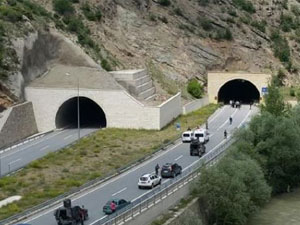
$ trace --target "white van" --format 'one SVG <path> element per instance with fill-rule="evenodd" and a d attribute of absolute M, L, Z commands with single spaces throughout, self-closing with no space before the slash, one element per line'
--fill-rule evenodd
<path fill-rule="evenodd" d="M 200 128 L 202 129 L 198 129 L 193 132 L 192 137 L 192 138 L 196 138 L 199 139 L 200 143 L 207 143 L 209 140 L 209 131 L 208 133 L 207 129 L 206 129 Z"/>
<path fill-rule="evenodd" d="M 183 143 L 187 142 L 191 142 L 193 131 L 186 131 L 182 133 L 182 141 Z"/>

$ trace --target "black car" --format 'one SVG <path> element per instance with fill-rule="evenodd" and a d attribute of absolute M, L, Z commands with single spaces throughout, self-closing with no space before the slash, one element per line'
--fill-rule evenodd
<path fill-rule="evenodd" d="M 131 203 L 130 201 L 127 201 L 123 199 L 119 199 L 115 198 L 117 199 L 112 199 L 107 202 L 103 207 L 103 212 L 106 214 L 111 214 L 125 207 Z M 112 210 L 111 207 L 111 202 L 114 202 L 115 206 L 115 210 Z"/>
<path fill-rule="evenodd" d="M 190 144 L 190 154 L 191 156 L 195 156 L 195 155 L 200 157 L 205 154 L 206 149 L 205 145 L 198 140 L 199 139 L 192 139 L 191 143 Z"/>
<path fill-rule="evenodd" d="M 182 167 L 180 166 L 176 163 L 166 163 L 166 164 L 162 166 L 161 173 L 161 177 L 166 178 L 171 177 L 173 178 L 180 174 L 181 174 L 182 170 Z"/>
<path fill-rule="evenodd" d="M 88 210 L 83 207 L 77 206 L 72 207 L 70 198 L 63 201 L 64 205 L 64 206 L 55 210 L 54 215 L 58 225 L 76 225 L 79 223 L 84 223 L 82 222 L 88 219 Z"/>

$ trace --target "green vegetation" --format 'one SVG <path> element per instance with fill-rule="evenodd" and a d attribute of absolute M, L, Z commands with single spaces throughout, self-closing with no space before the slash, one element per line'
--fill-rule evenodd
<path fill-rule="evenodd" d="M 197 98 L 201 98 L 203 95 L 204 91 L 203 86 L 195 79 L 191 79 L 193 80 L 189 81 L 187 88 L 187 90 L 193 97 Z"/>
<path fill-rule="evenodd" d="M 215 224 L 220 225 L 239 224 L 241 225 L 246 223 L 248 218 L 252 213 L 257 211 L 261 206 L 269 200 L 271 192 L 271 188 L 269 187 L 264 179 L 264 175 L 262 170 L 257 162 L 241 152 L 242 148 L 237 147 L 231 150 L 229 154 L 214 166 L 203 170 L 199 179 L 194 185 L 193 191 L 199 198 L 200 205 L 206 207 L 203 211 L 205 218 L 208 218 L 208 224 L 211 225 Z"/>
<path fill-rule="evenodd" d="M 94 9 L 86 2 L 81 5 L 81 9 L 83 12 L 83 13 L 88 20 L 93 21 L 100 21 L 102 17 L 102 14 L 100 9 L 98 8 Z"/>
<path fill-rule="evenodd" d="M 233 0 L 233 4 L 237 7 L 241 8 L 241 9 L 250 13 L 255 13 L 256 11 L 254 6 L 251 1 L 245 0 Z"/>
<path fill-rule="evenodd" d="M 200 19 L 199 18 L 200 25 L 204 30 L 208 31 L 212 30 L 213 27 L 210 19 L 204 17 Z"/>
<path fill-rule="evenodd" d="M 23 210 L 45 201 L 70 190 L 98 177 L 104 177 L 108 174 L 114 173 L 123 167 L 155 151 L 164 143 L 179 137 L 180 133 L 175 128 L 175 124 L 180 122 L 182 129 L 185 130 L 189 127 L 194 127 L 205 122 L 210 115 L 217 109 L 217 105 L 209 105 L 199 110 L 184 116 L 180 116 L 161 131 L 149 130 L 117 129 L 109 129 L 101 130 L 91 136 L 81 139 L 80 142 L 58 152 L 52 153 L 41 159 L 33 162 L 17 173 L 11 176 L 0 179 L 0 200 L 13 195 L 19 195 L 23 196 L 22 200 L 4 207 L 0 208 L 0 219 L 6 218 Z"/>
<path fill-rule="evenodd" d="M 272 46 L 273 48 L 275 57 L 279 58 L 280 61 L 286 64 L 286 66 L 288 66 L 292 63 L 291 62 L 290 50 L 288 42 L 285 37 L 284 37 L 281 35 L 279 30 L 275 30 L 271 32 L 271 37 L 270 37 L 273 42 Z"/>
<path fill-rule="evenodd" d="M 291 5 L 291 9 L 292 13 L 296 16 L 300 16 L 300 8 L 296 5 Z"/>
<path fill-rule="evenodd" d="M 68 15 L 73 14 L 75 10 L 73 6 L 71 1 L 67 0 L 53 0 L 53 6 L 55 11 L 61 15 Z"/>
<path fill-rule="evenodd" d="M 261 31 L 261 32 L 265 32 L 266 30 L 266 26 L 267 24 L 265 20 L 261 21 L 253 21 L 251 22 L 251 26 L 252 26 Z"/>
<path fill-rule="evenodd" d="M 214 36 L 213 35 L 214 39 L 219 40 L 226 40 L 231 41 L 233 38 L 231 30 L 228 28 L 224 28 L 226 29 L 217 29 L 217 31 L 215 35 Z"/>
<path fill-rule="evenodd" d="M 292 30 L 290 29 L 295 29 L 296 27 L 296 23 L 295 25 L 294 20 L 292 16 L 288 14 L 281 14 L 280 19 L 280 26 L 282 31 L 286 32 L 290 32 Z"/>
<path fill-rule="evenodd" d="M 209 4 L 210 0 L 198 0 L 199 4 L 202 6 L 207 6 Z"/>
<path fill-rule="evenodd" d="M 171 1 L 169 0 L 159 0 L 158 3 L 163 6 L 170 6 L 171 5 Z"/>

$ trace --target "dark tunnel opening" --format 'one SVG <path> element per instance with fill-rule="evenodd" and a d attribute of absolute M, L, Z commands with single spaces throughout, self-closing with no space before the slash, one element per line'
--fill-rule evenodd
<path fill-rule="evenodd" d="M 240 79 L 235 79 L 224 84 L 220 89 L 218 95 L 218 102 L 223 102 L 224 104 L 228 104 L 230 100 L 236 101 L 240 101 L 243 104 L 247 104 L 255 102 L 259 102 L 260 98 L 260 94 L 257 88 L 250 82 L 246 80 Z"/>
<path fill-rule="evenodd" d="M 90 99 L 85 97 L 79 97 L 79 109 L 80 127 L 83 128 L 101 128 L 106 127 L 106 117 L 104 112 L 99 105 Z M 55 123 L 57 128 L 78 128 L 78 98 L 75 97 L 68 100 L 61 105 L 56 115 L 56 119 Z"/>

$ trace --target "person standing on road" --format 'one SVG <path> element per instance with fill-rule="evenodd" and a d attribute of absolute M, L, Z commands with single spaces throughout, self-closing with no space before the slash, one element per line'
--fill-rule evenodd
<path fill-rule="evenodd" d="M 224 138 L 227 139 L 227 132 L 225 128 L 224 133 Z"/>
<path fill-rule="evenodd" d="M 232 120 L 233 120 L 231 116 L 230 115 L 229 120 L 230 126 L 232 124 Z"/>
<path fill-rule="evenodd" d="M 160 168 L 159 164 L 158 163 L 155 167 L 155 172 L 157 176 Z"/>
<path fill-rule="evenodd" d="M 208 120 L 206 120 L 206 125 L 205 123 L 206 126 L 207 131 L 208 129 Z"/>

